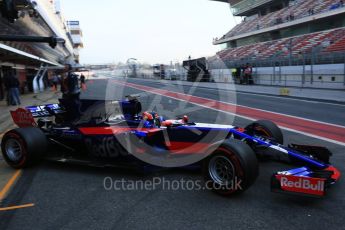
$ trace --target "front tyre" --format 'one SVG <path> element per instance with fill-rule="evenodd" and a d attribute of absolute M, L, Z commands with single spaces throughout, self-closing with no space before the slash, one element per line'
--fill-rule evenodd
<path fill-rule="evenodd" d="M 259 173 L 258 161 L 252 149 L 246 144 L 237 140 L 228 140 L 223 143 L 204 161 L 203 168 L 205 182 L 206 188 L 211 190 L 221 195 L 228 196 L 241 193 L 248 189 L 255 181 Z"/>
<path fill-rule="evenodd" d="M 281 130 L 274 122 L 267 120 L 259 120 L 252 123 L 245 128 L 247 134 L 253 136 L 259 136 L 270 139 L 274 140 L 275 142 L 279 144 L 283 144 L 284 142 L 283 134 Z"/>
<path fill-rule="evenodd" d="M 20 128 L 11 130 L 5 134 L 2 140 L 1 144 L 1 148 L 3 157 L 8 164 L 12 167 L 18 169 L 27 167 L 35 163 L 43 157 L 43 155 L 47 149 L 47 142 L 45 134 L 41 130 L 37 128 Z"/>

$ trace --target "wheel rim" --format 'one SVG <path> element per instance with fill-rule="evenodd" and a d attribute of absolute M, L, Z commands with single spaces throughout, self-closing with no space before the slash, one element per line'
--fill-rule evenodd
<path fill-rule="evenodd" d="M 225 185 L 230 183 L 234 180 L 235 170 L 233 165 L 231 162 L 227 157 L 223 156 L 215 156 L 210 160 L 209 165 L 209 174 L 212 180 L 217 183 L 221 185 Z"/>
<path fill-rule="evenodd" d="M 14 162 L 18 162 L 22 157 L 22 149 L 21 145 L 18 140 L 14 139 L 10 139 L 6 141 L 5 148 L 6 154 L 9 159 L 10 160 Z"/>
<path fill-rule="evenodd" d="M 266 129 L 260 126 L 256 126 L 255 128 L 255 132 L 254 134 L 258 136 L 262 136 L 262 135 L 268 138 L 271 138 L 272 136 Z"/>

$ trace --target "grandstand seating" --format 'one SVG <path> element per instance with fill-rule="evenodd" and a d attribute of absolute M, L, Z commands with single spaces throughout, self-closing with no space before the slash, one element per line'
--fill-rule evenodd
<path fill-rule="evenodd" d="M 332 51 L 345 51 L 345 37 L 343 38 L 337 42 L 333 44 L 327 48 L 327 51 L 331 52 Z"/>
<path fill-rule="evenodd" d="M 334 34 L 333 39 L 334 42 L 328 46 L 325 50 L 326 52 L 330 52 L 345 51 L 345 30 L 341 30 L 337 32 L 339 33 Z"/>
<path fill-rule="evenodd" d="M 254 31 L 260 29 L 266 28 L 278 24 L 301 18 L 308 16 L 312 14 L 318 14 L 330 10 L 331 6 L 340 1 L 337 0 L 297 0 L 294 4 L 282 9 L 265 15 L 261 17 L 248 17 L 241 23 L 237 25 L 230 31 L 224 36 L 225 38 L 239 35 L 245 33 Z"/>
<path fill-rule="evenodd" d="M 318 48 L 322 52 L 330 52 L 345 51 L 345 28 L 339 28 L 325 31 L 308 34 L 299 36 L 271 41 L 252 44 L 235 48 L 229 48 L 225 50 L 220 51 L 218 54 L 219 57 L 224 60 L 239 60 L 251 58 L 252 59 L 265 59 L 273 57 L 287 57 L 291 54 L 293 56 L 298 56 L 298 55 L 311 53 L 313 48 Z"/>

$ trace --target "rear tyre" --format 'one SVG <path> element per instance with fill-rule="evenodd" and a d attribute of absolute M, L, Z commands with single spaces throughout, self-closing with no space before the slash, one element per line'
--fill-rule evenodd
<path fill-rule="evenodd" d="M 12 167 L 17 169 L 24 168 L 30 166 L 40 160 L 43 156 L 47 149 L 47 142 L 45 134 L 39 128 L 22 128 L 14 129 L 6 133 L 3 138 L 1 144 L 1 148 L 3 157 L 8 164 Z"/>
<path fill-rule="evenodd" d="M 276 124 L 271 121 L 267 120 L 258 120 L 249 125 L 245 128 L 247 134 L 251 135 L 252 136 L 262 136 L 262 137 L 274 140 L 275 142 L 279 144 L 283 144 L 284 140 L 283 135 L 281 130 Z"/>
<path fill-rule="evenodd" d="M 248 189 L 255 181 L 259 173 L 258 161 L 252 149 L 246 144 L 237 140 L 227 140 L 216 149 L 209 157 L 205 159 L 203 166 L 203 170 L 206 188 L 211 190 L 221 195 L 228 196 L 241 193 Z"/>

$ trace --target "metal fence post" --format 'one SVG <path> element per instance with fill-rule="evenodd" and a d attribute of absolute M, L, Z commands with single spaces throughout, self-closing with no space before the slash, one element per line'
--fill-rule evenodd
<path fill-rule="evenodd" d="M 343 74 L 344 85 L 345 87 L 345 53 L 344 55 L 344 76 Z"/>
<path fill-rule="evenodd" d="M 289 43 L 289 66 L 292 66 L 292 48 L 293 50 L 292 43 L 292 38 L 290 38 Z"/>
<path fill-rule="evenodd" d="M 280 59 L 279 64 L 279 85 L 282 79 L 282 62 Z"/>
<path fill-rule="evenodd" d="M 313 84 L 314 70 L 313 72 L 314 68 L 314 60 L 315 62 L 314 57 L 315 59 L 314 54 L 314 47 L 312 47 L 311 58 L 311 73 L 310 84 Z"/>
<path fill-rule="evenodd" d="M 303 70 L 301 82 L 301 86 L 302 88 L 305 83 L 305 63 L 306 65 L 305 59 L 305 55 L 303 52 Z"/>
<path fill-rule="evenodd" d="M 272 58 L 271 58 L 270 62 L 271 60 L 272 72 L 273 70 L 272 75 L 271 85 L 273 85 L 273 81 L 275 81 L 275 64 Z"/>

